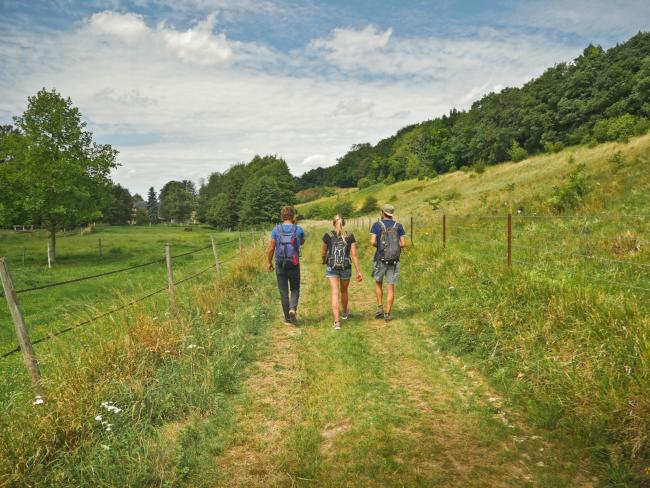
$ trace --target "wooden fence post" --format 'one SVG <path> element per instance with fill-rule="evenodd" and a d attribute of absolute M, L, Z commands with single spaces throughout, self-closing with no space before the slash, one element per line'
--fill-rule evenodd
<path fill-rule="evenodd" d="M 444 250 L 446 247 L 446 216 L 447 215 L 443 214 L 442 219 L 442 244 Z"/>
<path fill-rule="evenodd" d="M 16 333 L 24 361 L 29 373 L 37 400 L 42 399 L 43 394 L 38 363 L 32 347 L 20 308 L 18 298 L 14 288 L 6 259 L 4 257 L 0 259 L 0 279 L 2 283 L 5 296 L 10 310 Z"/>
<path fill-rule="evenodd" d="M 172 314 L 176 315 L 177 310 L 176 305 L 175 291 L 174 287 L 173 276 L 173 270 L 172 263 L 171 248 L 170 244 L 166 244 L 165 249 L 167 269 L 168 281 L 168 290 L 170 303 L 170 307 Z"/>
<path fill-rule="evenodd" d="M 52 265 L 51 260 L 51 243 L 49 239 L 48 242 L 47 256 L 48 260 L 48 269 L 51 269 Z"/>
<path fill-rule="evenodd" d="M 220 280 L 221 278 L 221 272 L 220 263 L 218 257 L 217 246 L 215 241 L 214 234 L 211 234 L 211 240 L 213 253 L 215 261 L 215 266 L 217 271 L 217 275 Z"/>
<path fill-rule="evenodd" d="M 100 237 L 98 242 L 99 256 L 102 257 L 103 257 L 102 241 Z"/>
<path fill-rule="evenodd" d="M 239 251 L 240 261 L 242 258 L 243 248 L 242 244 L 242 240 L 241 231 L 239 233 Z"/>
<path fill-rule="evenodd" d="M 26 251 L 26 247 L 24 246 L 23 245 L 22 262 L 23 267 L 25 264 Z"/>
<path fill-rule="evenodd" d="M 508 213 L 507 226 L 507 263 L 508 267 L 512 267 L 512 213 Z"/>
<path fill-rule="evenodd" d="M 413 216 L 410 217 L 410 223 L 411 243 L 413 246 L 413 237 L 414 233 L 413 226 Z"/>

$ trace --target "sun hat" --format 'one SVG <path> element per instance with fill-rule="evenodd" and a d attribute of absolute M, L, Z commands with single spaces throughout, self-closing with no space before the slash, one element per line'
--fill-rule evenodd
<path fill-rule="evenodd" d="M 381 210 L 385 215 L 389 217 L 393 217 L 395 211 L 395 207 L 393 205 L 389 204 L 384 204 L 381 208 Z"/>

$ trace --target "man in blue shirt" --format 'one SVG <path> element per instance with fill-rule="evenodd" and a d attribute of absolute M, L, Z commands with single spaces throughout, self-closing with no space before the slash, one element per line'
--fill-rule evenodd
<path fill-rule="evenodd" d="M 382 218 L 371 227 L 371 245 L 377 248 L 374 258 L 374 267 L 373 276 L 375 280 L 375 286 L 377 302 L 376 318 L 383 318 L 387 322 L 392 320 L 391 311 L 394 301 L 394 294 L 400 270 L 399 255 L 400 251 L 405 245 L 405 231 L 402 225 L 393 219 L 395 209 L 393 205 L 386 204 L 382 206 Z M 383 309 L 383 282 L 385 278 L 387 289 L 386 310 Z M 396 240 L 391 243 L 388 234 L 382 241 L 382 234 L 389 229 L 396 230 L 390 238 Z M 386 252 L 392 243 L 394 248 L 390 259 L 386 259 Z"/>
<path fill-rule="evenodd" d="M 276 226 L 272 231 L 267 254 L 269 271 L 275 270 L 284 316 L 285 325 L 295 323 L 300 291 L 300 246 L 304 244 L 305 234 L 302 228 L 296 224 L 296 212 L 294 208 L 287 206 L 281 210 L 282 223 Z"/>

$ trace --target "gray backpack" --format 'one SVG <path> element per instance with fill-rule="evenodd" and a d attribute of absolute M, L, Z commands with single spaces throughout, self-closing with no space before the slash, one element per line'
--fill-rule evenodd
<path fill-rule="evenodd" d="M 339 236 L 334 232 L 330 232 L 330 246 L 328 258 L 328 264 L 332 269 L 343 270 L 347 268 L 350 260 L 347 251 L 347 242 L 345 238 Z"/>
<path fill-rule="evenodd" d="M 382 231 L 379 244 L 379 259 L 382 263 L 389 264 L 394 264 L 399 262 L 401 253 L 400 238 L 398 234 L 398 224 L 396 220 L 395 223 L 392 227 L 388 227 L 379 219 L 379 223 L 382 228 Z"/>

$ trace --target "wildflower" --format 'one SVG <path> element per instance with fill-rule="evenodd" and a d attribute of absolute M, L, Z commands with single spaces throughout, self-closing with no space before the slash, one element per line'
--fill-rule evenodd
<path fill-rule="evenodd" d="M 102 415 L 96 415 L 94 419 L 99 422 L 102 422 L 103 420 L 103 419 Z"/>
<path fill-rule="evenodd" d="M 193 344 L 191 344 L 187 346 L 187 349 L 192 349 L 197 348 L 197 345 Z"/>
<path fill-rule="evenodd" d="M 454 289 L 455 291 L 455 287 L 454 286 L 450 286 L 448 289 L 453 291 Z"/>
<path fill-rule="evenodd" d="M 44 404 L 44 400 L 43 400 L 42 396 L 38 395 L 35 398 L 35 402 L 34 400 L 33 405 L 39 405 Z"/>
<path fill-rule="evenodd" d="M 110 450 L 110 446 L 102 444 L 101 447 L 105 450 Z"/>

